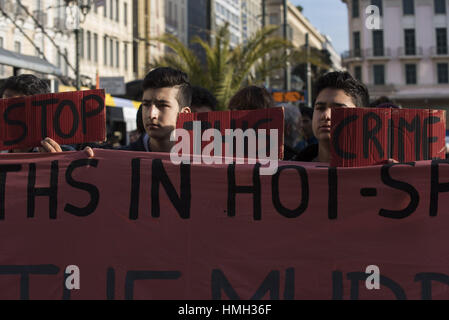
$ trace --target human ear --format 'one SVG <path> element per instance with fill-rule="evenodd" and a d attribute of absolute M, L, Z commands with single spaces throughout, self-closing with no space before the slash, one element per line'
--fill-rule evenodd
<path fill-rule="evenodd" d="M 183 107 L 180 112 L 181 113 L 192 113 L 190 107 Z"/>

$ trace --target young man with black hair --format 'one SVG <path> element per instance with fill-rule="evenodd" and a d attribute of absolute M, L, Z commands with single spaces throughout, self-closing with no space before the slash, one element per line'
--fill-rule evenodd
<path fill-rule="evenodd" d="M 147 134 L 142 138 L 122 150 L 137 151 L 160 152 L 169 153 L 174 145 L 175 141 L 170 141 L 170 136 L 176 128 L 177 121 L 179 113 L 191 113 L 190 109 L 192 98 L 192 89 L 187 75 L 183 72 L 170 68 L 165 67 L 163 68 L 157 68 L 148 73 L 143 81 L 142 116 L 143 125 Z"/>
<path fill-rule="evenodd" d="M 48 94 L 51 92 L 49 87 L 46 82 L 31 74 L 21 74 L 23 75 L 8 77 L 0 89 L 0 98 L 5 99 L 43 94 Z M 73 147 L 66 145 L 61 146 L 49 138 L 47 138 L 41 142 L 42 147 L 38 149 L 41 152 L 51 152 L 74 151 Z M 25 149 L 16 149 L 8 151 L 11 153 L 26 153 L 36 151 L 38 150 L 34 148 L 29 148 Z"/>
<path fill-rule="evenodd" d="M 120 148 L 117 150 L 169 153 L 174 145 L 175 141 L 170 141 L 170 137 L 176 126 L 179 113 L 191 113 L 190 106 L 192 98 L 191 86 L 189 82 L 188 77 L 184 72 L 167 67 L 155 68 L 147 74 L 143 81 L 142 116 L 143 125 L 147 134 L 144 139 L 140 139 L 126 147 Z M 88 153 L 90 157 L 94 156 L 93 150 L 88 146 L 83 150 Z M 57 144 L 56 142 L 52 141 L 52 145 Z M 97 147 L 93 144 L 92 147 Z"/>
<path fill-rule="evenodd" d="M 348 72 L 331 72 L 319 78 L 316 84 L 316 91 L 317 97 L 314 104 L 314 112 L 312 122 L 313 132 L 319 143 L 309 146 L 300 153 L 295 159 L 296 161 L 329 163 L 331 155 L 330 150 L 331 134 L 331 110 L 336 107 L 350 108 L 363 107 L 369 107 L 369 93 L 367 87 L 362 83 L 353 78 Z"/>

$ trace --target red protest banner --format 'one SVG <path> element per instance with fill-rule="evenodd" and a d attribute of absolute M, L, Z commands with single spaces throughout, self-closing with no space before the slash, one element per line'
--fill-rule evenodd
<path fill-rule="evenodd" d="M 105 97 L 104 90 L 83 91 L 49 94 L 7 99 L 0 99 L 0 150 L 7 150 L 19 148 L 40 146 L 40 142 L 48 136 L 60 144 L 71 144 L 104 140 L 106 128 Z"/>
<path fill-rule="evenodd" d="M 359 167 L 373 165 L 389 159 L 394 159 L 400 162 L 407 162 L 436 159 L 434 158 L 445 159 L 446 114 L 444 110 L 399 109 L 353 108 L 334 108 L 332 112 L 331 149 L 332 156 L 331 165 L 337 167 Z"/>
<path fill-rule="evenodd" d="M 85 159 L 84 153 L 21 155 L 0 155 L 1 189 L 0 198 L 0 299 L 217 299 L 435 299 L 449 299 L 448 280 L 449 256 L 447 250 L 449 216 L 444 211 L 449 204 L 449 161 L 443 160 L 360 168 L 326 168 L 323 164 L 281 162 L 276 175 L 259 176 L 257 165 L 172 165 L 168 155 L 100 150 L 95 150 L 95 159 Z M 80 273 L 80 289 L 69 291 L 65 287 L 66 266 L 78 266 Z M 379 268 L 380 290 L 368 290 L 366 268 L 373 265 Z"/>
<path fill-rule="evenodd" d="M 181 129 L 188 130 L 190 137 L 190 154 L 200 154 L 210 142 L 215 140 L 211 137 L 205 136 L 204 132 L 209 129 L 215 129 L 219 131 L 222 139 L 222 152 L 219 156 L 224 156 L 226 151 L 230 148 L 230 144 L 225 140 L 230 137 L 226 130 L 232 130 L 231 134 L 240 128 L 244 133 L 249 129 L 254 129 L 255 136 L 255 140 L 258 140 L 260 130 L 265 130 L 267 137 L 266 148 L 270 151 L 270 141 L 269 137 L 274 129 L 277 133 L 277 147 L 279 159 L 283 159 L 284 123 L 284 113 L 283 108 L 269 108 L 271 109 L 240 111 L 229 111 L 202 113 L 183 113 L 179 115 L 177 126 L 177 130 Z M 255 144 L 256 150 L 258 152 L 260 141 L 250 141 L 250 145 Z M 195 150 L 195 145 L 201 146 L 201 150 Z M 231 156 L 235 156 L 236 152 L 232 149 Z M 248 144 L 246 141 L 244 150 L 248 149 Z M 210 155 L 217 156 L 214 150 Z M 238 143 L 237 141 L 234 145 L 234 150 Z"/>

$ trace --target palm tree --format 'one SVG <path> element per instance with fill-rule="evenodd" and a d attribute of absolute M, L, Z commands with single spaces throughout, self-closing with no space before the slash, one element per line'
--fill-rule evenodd
<path fill-rule="evenodd" d="M 226 24 L 218 29 L 216 34 L 212 34 L 212 45 L 198 37 L 191 42 L 198 44 L 205 53 L 206 65 L 202 64 L 195 52 L 186 46 L 174 36 L 169 34 L 153 39 L 162 43 L 172 50 L 168 53 L 151 63 L 149 67 L 169 66 L 183 71 L 188 74 L 192 85 L 201 86 L 210 90 L 217 98 L 220 110 L 225 110 L 231 97 L 245 84 L 261 84 L 266 74 L 270 74 L 283 66 L 279 62 L 268 66 L 262 63 L 263 57 L 292 45 L 283 39 L 274 35 L 279 27 L 273 26 L 268 26 L 260 30 L 247 40 L 247 42 L 231 49 L 229 26 Z M 257 78 L 253 75 L 255 70 Z"/>

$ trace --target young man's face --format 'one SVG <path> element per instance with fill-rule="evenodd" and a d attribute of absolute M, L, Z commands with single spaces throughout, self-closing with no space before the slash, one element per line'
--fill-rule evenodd
<path fill-rule="evenodd" d="M 318 96 L 315 103 L 315 109 L 313 117 L 313 132 L 318 141 L 330 141 L 331 125 L 331 112 L 332 108 L 336 107 L 355 108 L 356 106 L 353 101 L 353 99 L 342 90 L 338 89 L 327 88 L 322 90 Z"/>
<path fill-rule="evenodd" d="M 176 127 L 178 117 L 178 113 L 189 113 L 190 111 L 189 107 L 183 106 L 180 107 L 177 98 L 179 89 L 175 87 L 170 88 L 148 89 L 144 91 L 142 103 L 142 114 L 143 122 L 146 131 L 151 138 L 158 140 L 165 139 L 169 139 L 171 133 Z"/>

